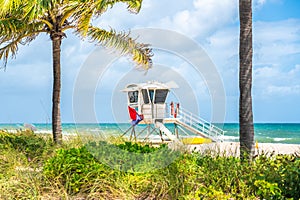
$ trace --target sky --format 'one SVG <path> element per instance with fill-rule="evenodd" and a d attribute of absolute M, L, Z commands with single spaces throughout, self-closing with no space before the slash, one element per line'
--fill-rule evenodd
<path fill-rule="evenodd" d="M 171 2 L 166 0 L 144 0 L 140 13 L 136 15 L 129 13 L 124 4 L 118 4 L 92 23 L 108 30 L 112 27 L 116 30 L 126 32 L 148 28 L 161 29 L 171 31 L 175 34 L 180 34 L 197 43 L 211 60 L 215 67 L 223 84 L 225 95 L 224 106 L 225 104 L 224 122 L 238 122 L 239 91 L 238 82 L 239 65 L 238 56 L 239 31 L 238 10 L 238 0 L 175 0 Z M 258 123 L 273 122 L 286 122 L 291 123 L 300 122 L 300 15 L 298 11 L 300 7 L 300 0 L 253 0 L 253 97 L 254 122 Z M 41 35 L 29 45 L 20 47 L 16 58 L 9 61 L 5 70 L 0 70 L 0 123 L 51 123 L 52 85 L 52 70 L 51 41 L 48 35 Z M 74 122 L 74 93 L 77 81 L 82 69 L 88 62 L 89 56 L 99 48 L 86 40 L 81 40 L 71 32 L 67 32 L 67 38 L 63 39 L 62 50 L 62 93 L 61 104 L 62 122 Z M 151 74 L 166 72 L 164 76 L 168 76 L 168 70 L 180 75 L 194 90 L 195 98 L 183 97 L 177 97 L 188 105 L 191 98 L 198 107 L 200 114 L 207 120 L 211 120 L 213 107 L 212 92 L 205 81 L 206 77 L 196 76 L 187 60 L 183 60 L 180 56 L 155 48 L 154 53 L 154 66 L 149 72 L 151 79 Z M 134 69 L 134 64 L 126 58 L 119 58 L 112 63 L 106 72 L 97 83 L 94 106 L 98 122 L 114 122 L 119 111 L 114 105 L 121 105 L 125 96 L 121 99 L 118 95 L 122 94 L 119 90 L 123 85 L 118 84 L 124 77 L 131 80 L 132 76 L 126 76 Z M 137 39 L 142 42 L 142 36 Z M 123 108 L 126 109 L 126 101 Z M 168 39 L 165 37 L 160 40 Z"/>

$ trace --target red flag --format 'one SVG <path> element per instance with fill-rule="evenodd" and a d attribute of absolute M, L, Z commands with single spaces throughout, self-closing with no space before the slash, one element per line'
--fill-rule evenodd
<path fill-rule="evenodd" d="M 136 110 L 132 108 L 129 106 L 128 105 L 128 109 L 130 117 L 132 120 L 136 120 L 137 114 Z"/>

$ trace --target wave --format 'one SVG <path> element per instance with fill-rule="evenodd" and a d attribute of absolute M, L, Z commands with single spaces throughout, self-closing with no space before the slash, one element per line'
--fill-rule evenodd
<path fill-rule="evenodd" d="M 228 136 L 225 135 L 223 136 L 221 136 L 220 139 L 223 139 L 221 140 L 232 142 L 230 141 L 234 142 L 238 140 L 239 140 L 239 136 L 230 136 L 226 135 Z"/>
<path fill-rule="evenodd" d="M 273 138 L 274 141 L 277 142 L 289 140 L 292 140 L 292 138 Z"/>

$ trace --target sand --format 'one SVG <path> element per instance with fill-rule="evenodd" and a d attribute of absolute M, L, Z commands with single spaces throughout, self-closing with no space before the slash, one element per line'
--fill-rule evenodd
<path fill-rule="evenodd" d="M 189 150 L 194 150 L 200 152 L 208 152 L 206 151 L 224 154 L 228 156 L 239 156 L 239 143 L 237 142 L 222 142 L 220 143 L 215 143 L 196 145 L 188 145 Z M 270 154 L 295 154 L 300 155 L 300 145 L 296 144 L 288 144 L 268 143 L 257 143 L 255 149 L 255 154 L 263 154 L 261 153 Z"/>

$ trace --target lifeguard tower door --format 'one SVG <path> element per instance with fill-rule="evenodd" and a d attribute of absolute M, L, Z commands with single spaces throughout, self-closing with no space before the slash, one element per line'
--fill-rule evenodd
<path fill-rule="evenodd" d="M 156 89 L 148 88 L 146 89 L 142 89 L 143 102 L 141 106 L 141 112 L 144 116 L 144 122 L 148 124 L 152 124 L 159 120 L 161 123 L 166 116 L 166 107 L 165 103 L 169 90 L 167 89 Z"/>

